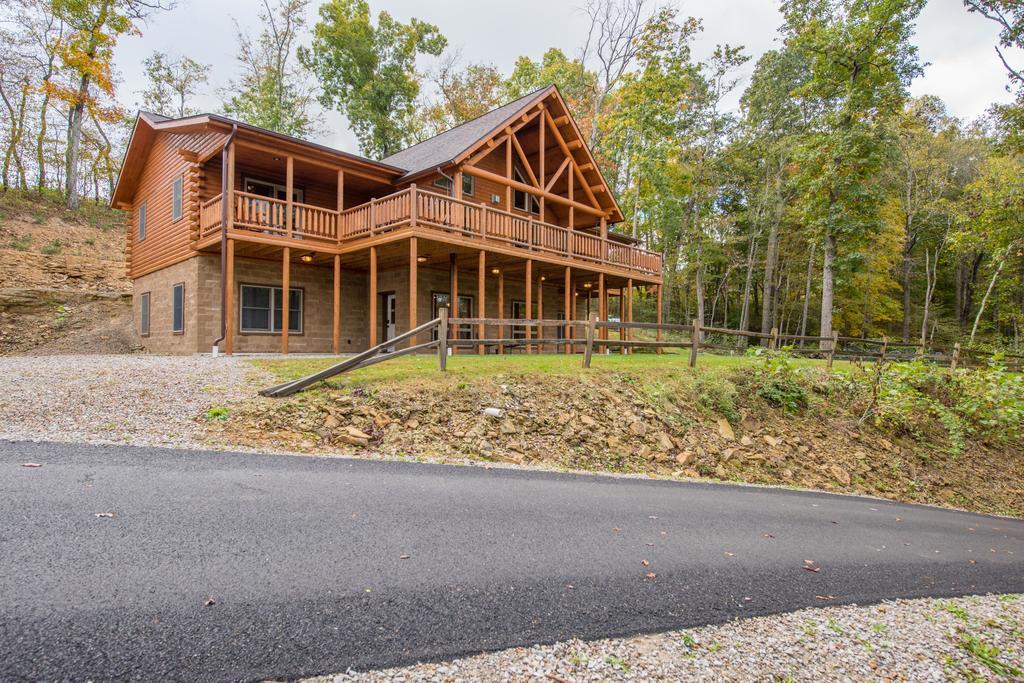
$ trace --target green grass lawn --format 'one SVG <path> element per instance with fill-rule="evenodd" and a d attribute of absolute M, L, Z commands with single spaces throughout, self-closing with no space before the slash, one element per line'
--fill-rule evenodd
<path fill-rule="evenodd" d="M 575 376 L 583 373 L 618 372 L 647 375 L 690 371 L 687 353 L 667 352 L 661 355 L 651 353 L 594 355 L 590 371 L 582 368 L 582 355 L 532 354 L 487 355 L 459 354 L 449 358 L 447 368 L 448 375 L 467 379 L 509 374 L 516 375 L 534 374 Z M 402 357 L 342 375 L 347 386 L 385 381 L 405 381 L 439 373 L 436 355 Z M 254 360 L 255 365 L 270 372 L 284 382 L 317 372 L 338 362 L 335 358 L 304 358 Z M 697 366 L 698 371 L 728 370 L 757 361 L 749 357 L 699 354 Z M 825 367 L 824 361 L 800 358 L 792 361 L 794 365 Z M 836 370 L 846 364 L 836 361 Z"/>

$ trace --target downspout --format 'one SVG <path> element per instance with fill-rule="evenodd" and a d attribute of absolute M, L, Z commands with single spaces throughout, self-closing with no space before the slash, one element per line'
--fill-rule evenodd
<path fill-rule="evenodd" d="M 437 167 L 436 170 L 440 175 L 450 181 L 449 190 L 449 197 L 455 197 L 455 181 L 454 177 L 447 174 L 440 168 L 442 167 Z"/>
<path fill-rule="evenodd" d="M 221 275 L 220 279 L 221 287 L 221 326 L 220 337 L 213 342 L 212 353 L 214 357 L 218 355 L 219 346 L 226 337 L 227 325 L 227 290 L 226 286 L 227 272 L 227 230 L 229 205 L 228 207 L 228 151 L 237 133 L 237 124 L 232 124 L 232 129 L 222 148 L 222 183 L 221 250 Z"/>

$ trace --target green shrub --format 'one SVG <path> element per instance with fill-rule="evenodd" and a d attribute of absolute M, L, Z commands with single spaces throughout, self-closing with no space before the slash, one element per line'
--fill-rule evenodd
<path fill-rule="evenodd" d="M 8 243 L 8 248 L 21 251 L 26 251 L 31 247 L 32 237 L 29 235 L 22 235 L 12 238 Z"/>
<path fill-rule="evenodd" d="M 729 422 L 735 424 L 741 419 L 736 407 L 737 391 L 736 385 L 727 378 L 713 375 L 705 375 L 698 378 L 695 384 L 695 389 L 700 404 L 707 409 L 726 418 Z"/>
<path fill-rule="evenodd" d="M 756 393 L 770 405 L 782 409 L 786 412 L 795 413 L 807 408 L 809 404 L 809 395 L 805 386 L 806 380 L 792 364 L 791 346 L 776 351 L 757 347 L 748 350 L 747 355 L 762 360 L 753 369 L 753 387 Z"/>
<path fill-rule="evenodd" d="M 63 246 L 59 239 L 54 239 L 43 246 L 40 251 L 46 255 L 56 255 L 61 253 Z"/>
<path fill-rule="evenodd" d="M 227 407 L 221 406 L 213 406 L 206 411 L 205 416 L 206 420 L 218 420 L 222 421 L 227 419 L 230 415 L 230 411 Z"/>

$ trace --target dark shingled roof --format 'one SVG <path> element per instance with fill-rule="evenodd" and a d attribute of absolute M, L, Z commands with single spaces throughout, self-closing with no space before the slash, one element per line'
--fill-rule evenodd
<path fill-rule="evenodd" d="M 445 165 L 474 144 L 489 134 L 547 88 L 542 88 L 480 116 L 385 158 L 380 162 L 404 169 L 411 175 Z"/>

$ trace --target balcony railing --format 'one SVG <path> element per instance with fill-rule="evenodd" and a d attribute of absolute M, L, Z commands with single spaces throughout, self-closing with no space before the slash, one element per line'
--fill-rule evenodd
<path fill-rule="evenodd" d="M 293 203 L 291 233 L 287 225 L 288 202 L 238 191 L 233 193 L 233 231 L 284 239 L 310 240 L 334 243 L 346 243 L 409 226 L 425 227 L 485 243 L 496 243 L 542 254 L 552 255 L 656 275 L 661 273 L 662 259 L 658 253 L 505 211 L 411 187 L 407 189 L 340 212 L 300 203 Z M 200 210 L 200 236 L 206 237 L 217 232 L 221 225 L 222 199 L 219 195 L 202 204 Z"/>

